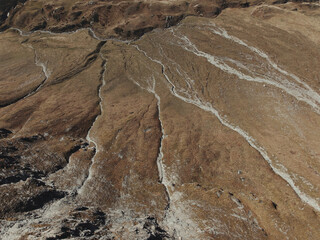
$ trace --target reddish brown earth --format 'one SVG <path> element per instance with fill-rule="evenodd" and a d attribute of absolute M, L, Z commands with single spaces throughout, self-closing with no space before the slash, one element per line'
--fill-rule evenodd
<path fill-rule="evenodd" d="M 2 30 L 0 38 L 0 239 L 267 239 L 320 239 L 320 77 L 319 73 L 320 45 L 320 5 L 316 3 L 288 3 L 223 1 L 86 1 L 29 1 L 24 2 L 4 2 L 0 4 Z"/>

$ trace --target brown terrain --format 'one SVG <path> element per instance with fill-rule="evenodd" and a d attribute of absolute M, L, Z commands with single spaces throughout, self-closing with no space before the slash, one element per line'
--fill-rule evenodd
<path fill-rule="evenodd" d="M 191 1 L 104 1 L 28 0 L 0 1 L 0 239 L 150 239 L 320 239 L 320 4 L 316 2 L 257 1 Z"/>

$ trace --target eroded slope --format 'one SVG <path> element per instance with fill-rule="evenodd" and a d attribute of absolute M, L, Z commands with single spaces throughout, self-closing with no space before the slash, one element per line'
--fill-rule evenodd
<path fill-rule="evenodd" d="M 39 32 L 26 35 L 16 30 L 8 30 L 0 35 L 11 58 L 2 58 L 4 65 L 2 72 L 10 71 L 18 76 L 19 66 L 24 67 L 29 62 L 29 73 L 13 80 L 19 91 L 9 96 L 16 101 L 5 99 L 7 105 L 0 109 L 1 193 L 1 236 L 6 239 L 56 239 L 76 237 L 111 239 L 295 239 L 316 239 L 320 237 L 319 226 L 319 159 L 320 154 L 319 141 L 320 107 L 318 66 L 320 57 L 319 34 L 316 30 L 310 33 L 309 28 L 317 29 L 319 20 L 318 4 L 288 4 L 276 6 L 265 5 L 244 9 L 226 9 L 216 19 L 188 17 L 177 26 L 162 30 L 155 30 L 136 41 L 99 40 L 89 28 L 67 34 L 58 34 Z M 41 87 L 34 91 L 33 85 L 39 84 L 30 76 L 44 77 Z M 25 59 L 15 52 L 24 50 Z M 20 98 L 31 90 L 30 96 Z M 19 87 L 27 82 L 31 86 Z"/>

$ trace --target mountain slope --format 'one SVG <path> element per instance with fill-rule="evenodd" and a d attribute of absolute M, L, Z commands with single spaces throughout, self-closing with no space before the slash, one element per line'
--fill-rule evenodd
<path fill-rule="evenodd" d="M 59 33 L 44 31 L 29 32 L 36 29 L 21 19 L 28 19 L 29 8 L 35 8 L 35 20 L 48 13 L 32 1 L 28 2 L 4 22 L 11 27 L 0 34 L 2 45 L 1 58 L 0 159 L 0 216 L 1 220 L 0 235 L 2 239 L 61 239 L 65 238 L 96 239 L 320 239 L 319 223 L 320 199 L 319 191 L 320 151 L 320 78 L 319 73 L 320 45 L 320 5 L 315 3 L 262 4 L 245 8 L 226 8 L 216 18 L 191 16 L 172 7 L 168 8 L 184 15 L 176 26 L 155 29 L 132 41 L 143 33 L 128 35 L 135 27 L 117 33 L 102 24 L 99 19 L 96 24 L 64 28 L 67 17 L 59 12 L 60 20 L 56 22 L 47 21 L 43 29 L 69 32 Z M 101 2 L 91 2 L 85 9 L 109 6 Z M 119 19 L 127 19 L 130 26 L 140 26 L 140 19 L 129 20 L 121 15 Z M 153 25 L 148 31 L 164 23 L 147 22 Z M 128 2 L 113 3 L 116 6 L 127 6 Z M 59 0 L 56 5 L 67 3 Z M 159 10 L 167 9 L 154 5 Z"/>

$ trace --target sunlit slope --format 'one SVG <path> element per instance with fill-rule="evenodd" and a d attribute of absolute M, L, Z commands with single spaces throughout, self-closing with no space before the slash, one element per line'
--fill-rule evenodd
<path fill-rule="evenodd" d="M 70 33 L 37 32 L 28 34 L 12 29 L 0 34 L 0 40 L 6 45 L 2 48 L 11 58 L 1 57 L 1 72 L 13 77 L 2 83 L 15 82 L 8 90 L 19 89 L 9 98 L 4 98 L 5 105 L 0 108 L 0 145 L 4 162 L 1 166 L 0 198 L 1 236 L 5 239 L 35 239 L 85 236 L 89 239 L 151 239 L 155 237 L 162 239 L 319 239 L 320 181 L 320 80 L 319 66 L 320 52 L 318 24 L 319 12 L 318 4 L 288 4 L 273 6 L 266 5 L 241 9 L 226 9 L 216 18 L 187 17 L 174 27 L 155 30 L 134 41 L 97 38 L 94 28 L 86 28 Z M 30 71 L 20 75 L 19 67 Z M 19 57 L 18 51 L 24 52 L 23 58 Z"/>

